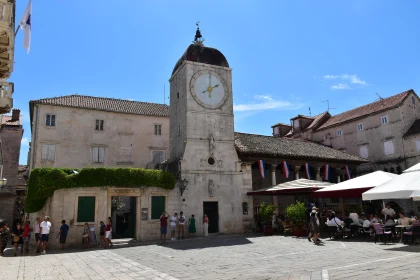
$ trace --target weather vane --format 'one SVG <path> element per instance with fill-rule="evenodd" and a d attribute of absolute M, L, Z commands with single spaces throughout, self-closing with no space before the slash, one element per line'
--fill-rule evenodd
<path fill-rule="evenodd" d="M 202 38 L 202 37 L 199 26 L 200 22 L 198 20 L 196 23 L 197 28 L 195 36 L 194 43 L 198 45 L 203 46 L 204 38 Z"/>

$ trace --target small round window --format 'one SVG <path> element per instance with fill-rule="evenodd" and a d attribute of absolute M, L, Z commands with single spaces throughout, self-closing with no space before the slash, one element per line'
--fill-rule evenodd
<path fill-rule="evenodd" d="M 215 159 L 213 157 L 209 157 L 208 160 L 208 164 L 210 165 L 214 165 L 215 163 Z"/>

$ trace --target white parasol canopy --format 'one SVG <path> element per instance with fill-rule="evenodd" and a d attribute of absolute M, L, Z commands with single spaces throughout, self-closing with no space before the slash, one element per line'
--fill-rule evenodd
<path fill-rule="evenodd" d="M 405 170 L 403 173 L 413 172 L 416 171 L 420 171 L 420 163 L 417 164 Z"/>
<path fill-rule="evenodd" d="M 403 174 L 399 175 L 393 179 L 381 185 L 363 193 L 361 198 L 364 200 L 394 199 L 410 199 L 411 196 L 415 200 L 420 200 L 420 171 L 414 172 L 407 172 L 407 169 Z"/>
<path fill-rule="evenodd" d="M 399 175 L 382 171 L 378 171 L 361 176 L 330 186 L 324 188 L 313 193 L 314 196 L 319 197 L 335 197 L 356 198 L 360 198 L 361 194 L 367 190 L 371 189 L 384 183 Z"/>

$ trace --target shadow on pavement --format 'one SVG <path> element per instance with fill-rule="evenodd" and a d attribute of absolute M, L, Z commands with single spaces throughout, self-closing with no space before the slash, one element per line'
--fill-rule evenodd
<path fill-rule="evenodd" d="M 413 244 L 415 245 L 410 244 L 403 247 L 393 248 L 384 248 L 384 250 L 388 251 L 403 252 L 416 253 L 420 253 L 420 248 L 419 244 Z"/>

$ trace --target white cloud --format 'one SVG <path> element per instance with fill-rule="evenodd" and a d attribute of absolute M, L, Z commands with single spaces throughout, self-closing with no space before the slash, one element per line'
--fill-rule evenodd
<path fill-rule="evenodd" d="M 233 107 L 234 111 L 238 112 L 253 111 L 259 111 L 273 109 L 287 110 L 301 108 L 300 104 L 294 104 L 288 101 L 275 100 L 269 95 L 255 95 L 254 98 L 258 102 L 254 102 L 242 104 L 234 104 Z"/>
<path fill-rule="evenodd" d="M 350 89 L 349 85 L 344 83 L 339 83 L 339 84 L 331 86 L 331 88 L 335 90 L 339 90 Z"/>
<path fill-rule="evenodd" d="M 30 145 L 29 144 L 29 139 L 27 137 L 23 137 L 21 141 L 21 145 L 24 146 Z"/>
<path fill-rule="evenodd" d="M 340 80 L 344 82 L 334 85 L 330 88 L 335 89 L 349 89 L 350 87 L 347 83 L 353 84 L 356 85 L 367 85 L 367 83 L 359 78 L 356 74 L 351 74 L 353 75 L 347 74 L 344 74 L 340 75 L 324 75 L 324 79 L 327 80 Z"/>

